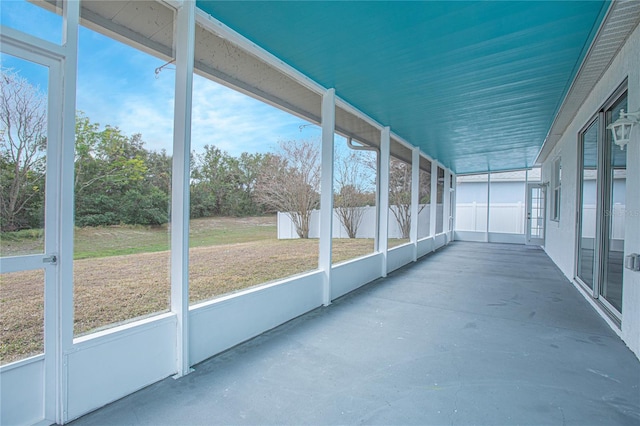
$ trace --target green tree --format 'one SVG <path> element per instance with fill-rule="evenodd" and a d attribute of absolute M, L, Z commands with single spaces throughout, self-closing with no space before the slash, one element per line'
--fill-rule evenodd
<path fill-rule="evenodd" d="M 127 224 L 158 225 L 168 222 L 168 216 L 170 185 L 170 157 L 164 152 L 158 153 L 146 151 L 140 133 L 128 137 L 118 128 L 107 125 L 101 131 L 99 123 L 93 123 L 83 114 L 79 112 L 76 122 L 75 198 L 76 214 L 76 226 L 102 226 L 122 223 Z"/>
<path fill-rule="evenodd" d="M 148 151 L 146 161 L 147 169 L 147 175 L 146 179 L 151 186 L 158 189 L 167 196 L 170 196 L 171 192 L 172 160 L 172 156 L 167 154 L 166 150 L 162 149 L 160 152 L 154 151 Z"/>
<path fill-rule="evenodd" d="M 264 154 L 256 154 L 242 153 L 239 158 L 234 157 L 214 146 L 205 145 L 203 153 L 194 153 L 191 177 L 191 218 L 220 215 L 233 216 L 242 216 L 259 214 L 264 211 L 255 198 L 256 183 L 265 158 Z"/>
<path fill-rule="evenodd" d="M 236 197 L 236 203 L 238 211 L 245 215 L 254 215 L 264 213 L 264 207 L 258 203 L 256 195 L 256 187 L 261 172 L 269 156 L 268 154 L 252 153 L 243 152 L 238 159 L 238 167 L 240 175 L 240 185 L 239 192 Z"/>
<path fill-rule="evenodd" d="M 192 181 L 191 188 L 191 217 L 207 217 L 224 214 L 225 200 L 228 196 L 229 192 L 233 191 L 234 184 L 231 170 L 233 167 L 233 159 L 227 153 L 212 145 L 205 145 L 203 153 L 194 153 L 194 163 L 192 167 L 191 176 Z"/>

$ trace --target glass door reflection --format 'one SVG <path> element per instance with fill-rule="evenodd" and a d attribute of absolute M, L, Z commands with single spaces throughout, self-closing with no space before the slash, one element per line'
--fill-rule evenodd
<path fill-rule="evenodd" d="M 580 137 L 581 166 L 580 183 L 580 202 L 578 228 L 578 246 L 577 277 L 590 288 L 594 289 L 594 267 L 596 243 L 597 179 L 598 141 L 599 123 L 597 118 Z"/>

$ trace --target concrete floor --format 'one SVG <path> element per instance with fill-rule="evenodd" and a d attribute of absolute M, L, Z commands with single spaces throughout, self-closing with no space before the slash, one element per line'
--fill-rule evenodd
<path fill-rule="evenodd" d="M 193 373 L 178 380 L 167 379 L 77 420 L 74 425 L 152 425 L 375 424 L 466 425 L 470 424 L 511 425 L 591 425 L 640 424 L 640 363 L 540 249 L 514 245 L 455 242 L 442 250 L 338 300 L 196 366 Z"/>

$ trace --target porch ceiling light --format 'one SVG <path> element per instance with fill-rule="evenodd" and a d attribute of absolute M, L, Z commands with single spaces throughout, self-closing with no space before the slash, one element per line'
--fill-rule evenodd
<path fill-rule="evenodd" d="M 640 122 L 640 110 L 633 113 L 625 113 L 623 108 L 620 111 L 620 118 L 606 128 L 612 130 L 613 142 L 620 147 L 623 151 L 625 146 L 629 143 L 632 130 L 634 126 Z"/>

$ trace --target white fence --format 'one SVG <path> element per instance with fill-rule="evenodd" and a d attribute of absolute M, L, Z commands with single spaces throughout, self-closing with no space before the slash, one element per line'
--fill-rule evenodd
<path fill-rule="evenodd" d="M 524 202 L 515 203 L 492 203 L 490 217 L 490 232 L 498 233 L 525 234 L 525 218 L 526 214 Z M 456 231 L 467 231 L 486 232 L 487 218 L 487 203 L 460 203 L 456 205 Z M 364 209 L 362 222 L 358 229 L 356 238 L 374 238 L 376 229 L 376 207 L 367 205 Z M 615 204 L 612 215 L 612 239 L 623 239 L 625 227 L 625 205 Z M 293 239 L 298 238 L 295 227 L 287 213 L 279 212 L 277 218 L 278 239 Z M 593 238 L 595 234 L 595 206 L 589 205 L 584 207 L 583 220 L 583 238 Z M 429 236 L 430 226 L 430 208 L 427 204 L 420 212 L 418 218 L 418 237 L 423 238 Z M 334 210 L 333 227 L 333 238 L 349 238 L 347 233 Z M 319 210 L 313 210 L 311 218 L 309 238 L 319 238 Z M 402 235 L 394 215 L 390 210 L 389 215 L 389 238 L 401 238 Z M 443 205 L 438 205 L 438 217 L 442 216 Z"/>
<path fill-rule="evenodd" d="M 490 232 L 521 234 L 525 234 L 525 205 L 521 202 L 515 203 L 491 203 L 490 208 Z M 460 203 L 456 205 L 456 231 L 467 231 L 486 232 L 487 217 L 487 203 Z M 615 204 L 611 214 L 612 226 L 612 232 L 611 239 L 618 240 L 624 240 L 626 210 L 625 205 Z M 582 233 L 583 238 L 594 238 L 596 230 L 596 210 L 595 205 L 585 205 L 583 210 Z"/>
<path fill-rule="evenodd" d="M 356 238 L 375 238 L 376 228 L 376 206 L 361 207 L 364 211 L 362 221 L 357 231 Z M 298 238 L 294 224 L 288 214 L 283 212 L 278 212 L 277 217 L 277 231 L 278 239 L 293 239 Z M 430 216 L 430 210 L 429 205 L 425 205 L 418 215 L 418 235 L 420 239 L 429 236 Z M 333 226 L 333 238 L 348 238 L 347 232 L 334 209 Z M 314 210 L 311 215 L 309 235 L 310 238 L 319 238 L 319 230 L 320 214 L 319 210 Z M 390 210 L 388 233 L 389 238 L 401 238 L 403 237 L 394 214 Z M 441 204 L 436 207 L 441 214 L 443 208 Z"/>
<path fill-rule="evenodd" d="M 521 202 L 515 203 L 492 203 L 490 215 L 490 232 L 502 233 L 525 234 L 525 205 Z M 474 231 L 485 232 L 487 229 L 487 203 L 458 203 L 456 206 L 456 230 L 463 231 Z"/>

